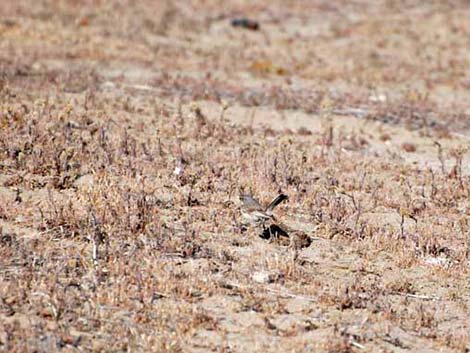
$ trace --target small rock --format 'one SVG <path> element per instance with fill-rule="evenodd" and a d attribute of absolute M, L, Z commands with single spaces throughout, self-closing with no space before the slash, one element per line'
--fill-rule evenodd
<path fill-rule="evenodd" d="M 278 280 L 281 276 L 279 273 L 274 273 L 266 271 L 259 271 L 252 274 L 252 280 L 258 283 L 266 284 L 268 283 L 272 283 Z"/>
<path fill-rule="evenodd" d="M 258 22 L 247 18 L 236 18 L 238 19 L 234 19 L 231 21 L 231 25 L 234 27 L 240 27 L 254 31 L 259 30 L 259 26 L 260 27 Z"/>

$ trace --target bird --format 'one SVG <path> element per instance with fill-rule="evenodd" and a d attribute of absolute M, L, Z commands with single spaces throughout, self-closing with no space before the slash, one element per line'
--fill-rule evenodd
<path fill-rule="evenodd" d="M 241 209 L 242 223 L 245 225 L 260 225 L 265 226 L 265 222 L 269 220 L 275 220 L 273 213 L 274 208 L 278 205 L 289 198 L 284 194 L 279 194 L 265 209 L 253 196 L 246 194 L 240 195 L 240 200 L 242 203 Z"/>

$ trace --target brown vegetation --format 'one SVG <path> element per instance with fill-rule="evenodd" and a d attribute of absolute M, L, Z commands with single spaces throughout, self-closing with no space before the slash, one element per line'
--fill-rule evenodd
<path fill-rule="evenodd" d="M 327 352 L 470 351 L 470 275 L 469 270 L 470 178 L 468 142 L 470 134 L 468 48 L 470 8 L 467 1 L 437 2 L 401 1 L 350 2 L 222 1 L 157 2 L 149 1 L 6 1 L 0 3 L 0 351 L 28 351 L 285 352 L 323 351 Z M 240 231 L 238 195 L 243 191 L 269 201 L 281 190 L 290 198 L 276 210 L 276 217 L 290 230 L 291 242 L 268 241 L 257 228 Z M 255 18 L 260 27 L 255 32 L 232 26 L 230 20 L 241 15 Z"/>

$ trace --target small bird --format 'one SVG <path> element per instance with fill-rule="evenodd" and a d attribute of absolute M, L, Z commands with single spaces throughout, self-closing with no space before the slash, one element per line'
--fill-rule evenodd
<path fill-rule="evenodd" d="M 274 208 L 282 202 L 288 199 L 288 196 L 284 194 L 279 195 L 265 208 L 254 198 L 250 195 L 245 194 L 240 196 L 240 200 L 242 204 L 241 208 L 242 222 L 245 225 L 263 225 L 264 229 L 265 222 L 269 220 L 274 220 L 273 212 Z"/>

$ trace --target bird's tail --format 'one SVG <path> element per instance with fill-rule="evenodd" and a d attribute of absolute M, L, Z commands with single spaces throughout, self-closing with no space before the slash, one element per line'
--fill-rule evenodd
<path fill-rule="evenodd" d="M 288 196 L 284 194 L 280 194 L 268 205 L 266 209 L 266 213 L 271 213 L 276 206 L 283 202 L 283 201 L 288 199 Z"/>

